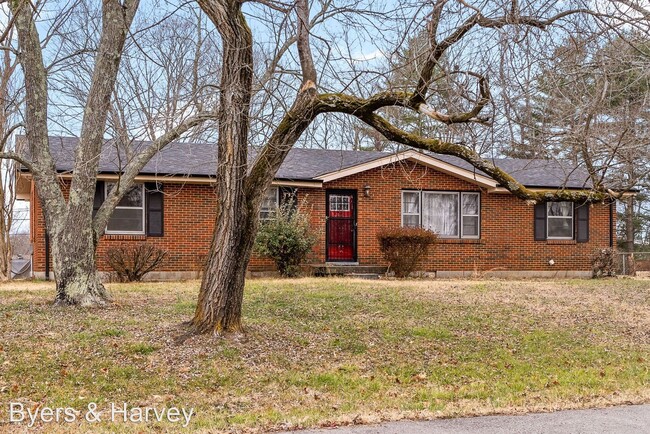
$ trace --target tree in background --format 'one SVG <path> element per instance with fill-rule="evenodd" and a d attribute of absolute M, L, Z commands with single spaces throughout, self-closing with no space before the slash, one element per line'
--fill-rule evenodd
<path fill-rule="evenodd" d="M 597 186 L 605 185 L 620 191 L 643 187 L 646 183 L 650 150 L 650 71 L 650 42 L 645 31 L 647 20 L 638 11 L 618 10 L 615 15 L 626 23 L 626 29 L 608 33 L 597 26 L 597 22 L 583 23 L 582 30 L 563 40 L 561 44 L 547 44 L 535 37 L 523 38 L 515 43 L 503 33 L 500 43 L 499 59 L 485 65 L 498 92 L 492 98 L 496 119 L 491 126 L 491 136 L 484 138 L 496 157 L 558 159 L 571 160 L 574 166 L 586 169 L 590 175 L 588 181 Z M 646 219 L 640 213 L 645 194 L 624 199 L 619 219 L 620 231 L 628 250 L 632 251 L 634 236 L 631 229 L 640 229 Z M 419 62 L 423 46 L 422 38 L 417 36 L 409 40 L 407 49 L 402 50 L 390 77 L 406 88 Z M 449 92 L 436 88 L 440 105 L 453 105 L 454 90 L 463 86 L 448 86 Z M 414 116 L 407 115 L 399 120 L 407 125 Z M 441 134 L 439 125 L 438 131 L 430 130 L 426 134 Z M 417 133 L 417 128 L 411 128 L 410 132 Z"/>
<path fill-rule="evenodd" d="M 18 59 L 11 50 L 3 50 L 0 54 L 0 153 L 14 151 L 14 132 L 23 125 L 19 120 L 19 111 L 24 96 L 18 75 Z M 11 278 L 11 263 L 12 251 L 11 244 L 12 226 L 14 217 L 16 170 L 15 162 L 10 159 L 0 161 L 0 280 L 6 280 Z M 4 45 L 15 37 L 13 27 L 8 27 L 0 39 L 0 45 Z M 3 18 L 8 20 L 8 16 Z"/>
<path fill-rule="evenodd" d="M 601 38 L 593 40 L 574 38 L 569 39 L 554 52 L 554 62 L 548 65 L 536 79 L 535 117 L 528 118 L 543 142 L 548 153 L 558 158 L 566 158 L 587 169 L 593 184 L 598 187 L 606 184 L 609 188 L 624 191 L 643 186 L 650 172 L 650 74 L 650 40 L 647 35 L 636 32 L 621 33 L 611 40 Z M 622 217 L 626 251 L 634 251 L 634 228 L 642 220 L 635 210 L 635 198 L 629 195 L 624 202 Z M 644 200 L 644 195 L 639 195 L 636 200 Z"/>

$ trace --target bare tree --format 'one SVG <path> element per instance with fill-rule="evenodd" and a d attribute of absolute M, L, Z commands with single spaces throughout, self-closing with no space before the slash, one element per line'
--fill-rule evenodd
<path fill-rule="evenodd" d="M 299 83 L 292 91 L 291 105 L 271 127 L 252 165 L 247 165 L 247 152 L 252 124 L 251 107 L 254 102 L 254 70 L 253 35 L 242 9 L 242 3 L 230 0 L 198 0 L 199 4 L 221 34 L 223 58 L 220 82 L 217 183 L 218 203 L 215 230 L 191 328 L 196 333 L 242 332 L 241 313 L 245 274 L 258 224 L 258 214 L 263 195 L 289 151 L 319 114 L 340 113 L 355 117 L 391 141 L 416 148 L 460 157 L 492 177 L 518 197 L 531 201 L 548 200 L 601 200 L 608 196 L 604 191 L 571 191 L 543 192 L 531 191 L 475 151 L 471 145 L 422 136 L 399 128 L 381 115 L 381 110 L 388 107 L 408 111 L 447 126 L 488 123 L 489 119 L 484 113 L 491 100 L 489 81 L 481 72 L 454 68 L 443 75 L 462 75 L 474 83 L 472 92 L 464 96 L 462 104 L 447 111 L 436 109 L 432 103 L 431 88 L 438 78 L 437 71 L 445 54 L 451 53 L 472 34 L 480 33 L 482 38 L 508 27 L 541 31 L 570 16 L 588 11 L 581 9 L 554 10 L 551 4 L 527 4 L 524 9 L 517 3 L 480 2 L 476 4 L 438 0 L 425 15 L 417 5 L 386 13 L 368 9 L 365 16 L 354 16 L 356 3 L 342 19 L 351 25 L 373 25 L 395 15 L 404 27 L 385 33 L 392 38 L 400 38 L 420 21 L 426 22 L 427 49 L 413 81 L 404 90 L 386 89 L 363 96 L 363 92 L 347 93 L 355 82 L 355 73 L 340 71 L 332 80 L 332 73 L 341 63 L 326 61 L 333 48 L 321 33 L 316 37 L 308 0 L 300 0 L 290 3 L 264 1 L 260 4 L 279 16 L 278 20 L 291 24 L 288 41 L 295 43 L 296 68 L 290 74 Z M 338 93 L 331 89 L 340 85 Z M 403 16 L 404 11 L 413 16 Z"/>
<path fill-rule="evenodd" d="M 23 94 L 17 72 L 17 58 L 11 50 L 5 49 L 0 54 L 0 136 L 0 152 L 12 151 L 14 145 L 13 134 L 21 125 L 17 118 Z M 15 172 L 16 168 L 13 160 L 0 160 L 0 280 L 6 280 L 11 278 L 11 232 L 13 219 L 15 199 Z M 4 44 L 12 39 L 14 35 L 13 27 L 8 27 L 0 40 L 0 44 Z M 3 17 L 6 21 L 9 17 Z"/>
<path fill-rule="evenodd" d="M 51 248 L 57 288 L 56 302 L 60 304 L 88 306 L 105 304 L 108 296 L 98 276 L 95 261 L 95 249 L 115 206 L 129 189 L 140 170 L 159 150 L 193 127 L 211 119 L 212 115 L 197 111 L 179 121 L 132 157 L 123 169 L 119 185 L 111 190 L 98 212 L 93 218 L 93 203 L 100 155 L 104 142 L 104 136 L 125 46 L 139 4 L 138 0 L 106 0 L 102 4 L 100 25 L 94 31 L 99 34 L 96 45 L 90 40 L 87 47 L 78 54 L 92 53 L 93 61 L 87 93 L 83 99 L 79 144 L 76 150 L 72 177 L 66 199 L 60 185 L 49 146 L 48 132 L 49 86 L 48 75 L 67 58 L 56 58 L 46 67 L 43 47 L 55 40 L 66 21 L 72 18 L 76 7 L 84 6 L 86 2 L 77 2 L 56 14 L 47 27 L 47 35 L 41 39 L 39 31 L 46 23 L 37 23 L 38 18 L 48 14 L 42 10 L 43 4 L 24 0 L 10 2 L 11 18 L 17 31 L 18 55 L 23 72 L 25 88 L 25 103 L 24 112 L 27 152 L 24 156 L 13 152 L 5 152 L 0 157 L 15 159 L 31 172 L 42 205 Z"/>
<path fill-rule="evenodd" d="M 522 121 L 526 122 L 525 130 L 534 131 L 538 142 L 528 149 L 538 149 L 542 143 L 548 154 L 572 160 L 587 169 L 595 186 L 606 185 L 622 192 L 641 186 L 650 173 L 648 166 L 650 157 L 650 41 L 645 34 L 621 30 L 612 38 L 602 36 L 592 39 L 573 37 L 552 52 L 552 59 L 528 84 L 534 95 L 530 104 L 532 109 Z M 635 198 L 631 196 L 624 201 L 625 237 L 628 251 L 633 251 L 634 244 Z"/>
<path fill-rule="evenodd" d="M 170 11 L 165 10 L 143 16 L 136 16 L 130 30 L 131 36 L 126 40 L 121 63 L 108 113 L 106 134 L 113 139 L 110 144 L 120 149 L 122 161 L 117 162 L 122 169 L 138 151 L 136 142 L 140 140 L 155 141 L 162 134 L 174 128 L 176 124 L 198 111 L 209 111 L 213 109 L 216 94 L 213 72 L 220 62 L 220 56 L 213 33 L 205 29 L 205 18 L 197 9 L 186 8 Z M 58 125 L 75 125 L 89 92 L 94 60 L 92 46 L 97 44 L 95 29 L 101 24 L 101 12 L 96 5 L 84 3 L 64 25 L 58 51 L 62 61 L 58 62 L 56 72 L 51 75 L 52 88 L 66 103 L 52 115 Z M 183 136 L 183 140 L 208 140 L 210 131 L 203 128 L 194 128 Z M 69 101 L 75 102 L 72 110 Z"/>

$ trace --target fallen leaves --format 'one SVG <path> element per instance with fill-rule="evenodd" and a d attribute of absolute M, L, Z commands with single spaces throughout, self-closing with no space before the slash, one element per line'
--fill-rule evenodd
<path fill-rule="evenodd" d="M 249 280 L 244 305 L 245 338 L 231 339 L 191 335 L 179 346 L 174 338 L 186 332 L 181 323 L 189 318 L 199 283 L 181 285 L 161 283 L 110 286 L 120 303 L 104 310 L 55 310 L 47 307 L 53 288 L 3 292 L 0 316 L 11 316 L 0 350 L 0 391 L 6 399 L 41 402 L 46 389 L 48 400 L 82 407 L 90 400 L 148 405 L 185 405 L 198 407 L 197 424 L 218 430 L 261 431 L 332 424 L 341 425 L 400 419 L 467 415 L 650 400 L 648 371 L 639 368 L 650 356 L 650 282 L 609 281 L 598 287 L 590 281 L 383 281 L 363 282 L 343 279 Z"/>

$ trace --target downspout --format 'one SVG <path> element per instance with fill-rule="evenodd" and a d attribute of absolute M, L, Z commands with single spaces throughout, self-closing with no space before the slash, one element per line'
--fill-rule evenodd
<path fill-rule="evenodd" d="M 50 280 L 50 249 L 49 236 L 47 230 L 45 232 L 45 280 L 48 281 Z"/>

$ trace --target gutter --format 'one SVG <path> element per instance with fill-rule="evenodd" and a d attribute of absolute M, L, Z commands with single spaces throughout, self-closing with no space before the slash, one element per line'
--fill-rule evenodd
<path fill-rule="evenodd" d="M 150 182 L 173 183 L 196 184 L 216 184 L 216 178 L 208 176 L 159 175 L 157 175 L 136 175 L 134 182 Z M 285 186 L 309 188 L 322 188 L 323 182 L 319 180 L 299 180 L 277 179 L 272 182 L 272 186 Z M 116 174 L 101 173 L 97 175 L 97 180 L 104 181 L 118 181 L 122 175 Z M 57 175 L 62 179 L 72 179 L 73 174 L 68 172 Z M 26 172 L 22 172 L 22 177 L 31 178 L 31 173 Z"/>

